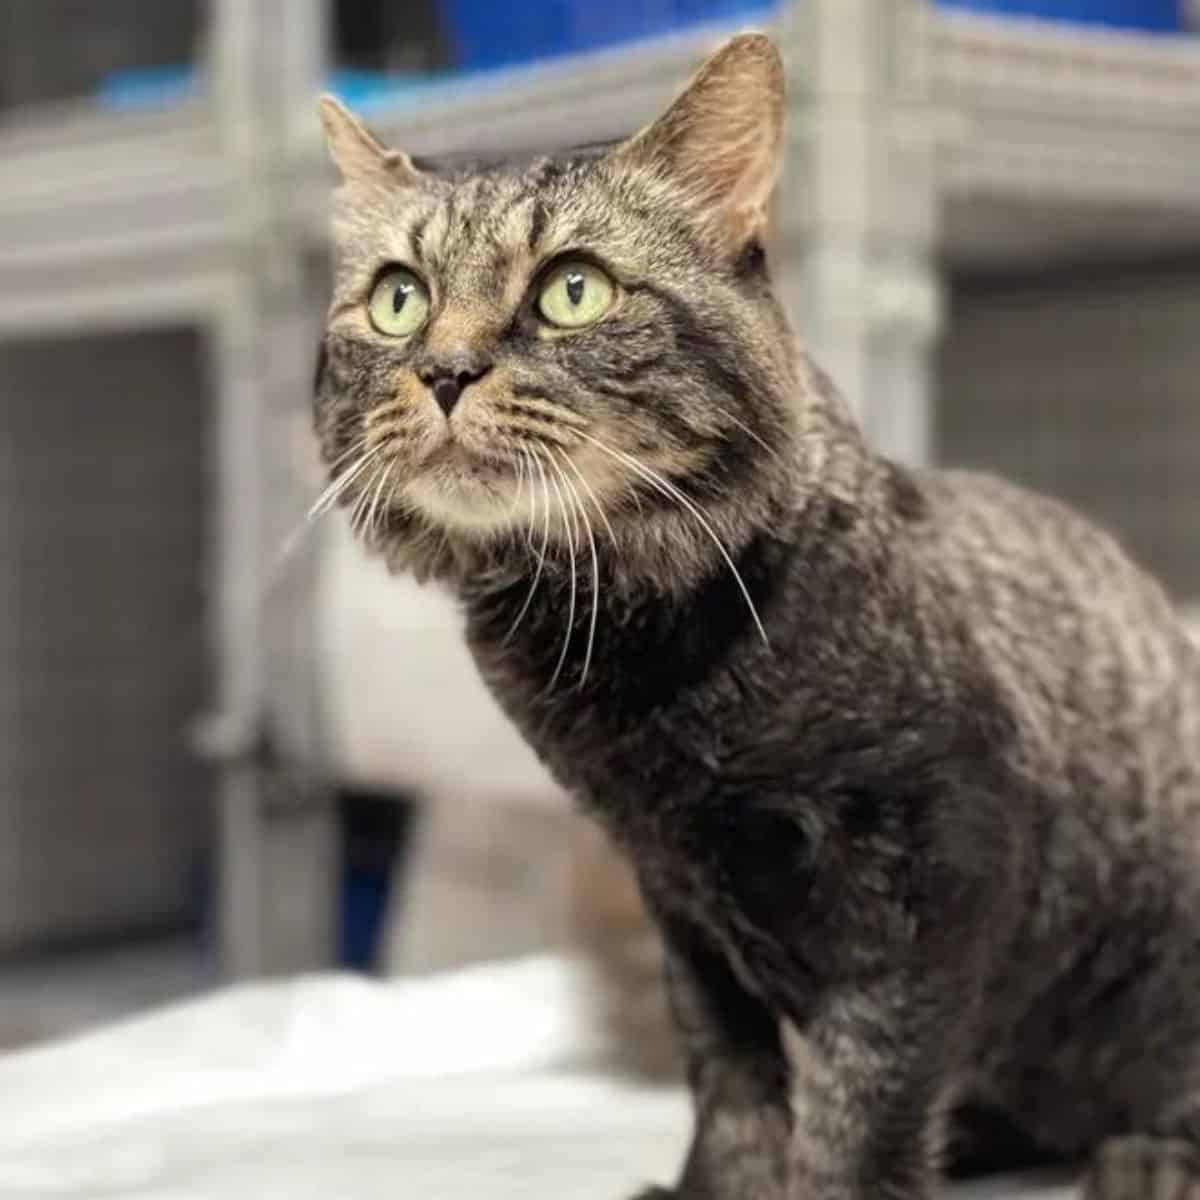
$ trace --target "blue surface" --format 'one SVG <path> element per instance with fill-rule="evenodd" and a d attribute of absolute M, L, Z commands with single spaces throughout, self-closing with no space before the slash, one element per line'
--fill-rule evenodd
<path fill-rule="evenodd" d="M 136 69 L 112 74 L 100 84 L 96 93 L 97 102 L 103 107 L 119 111 L 153 110 L 174 107 L 204 95 L 204 75 L 189 65 L 150 69 Z M 408 98 L 419 99 L 447 84 L 456 82 L 461 87 L 464 75 L 457 72 L 430 73 L 417 75 L 392 75 L 381 72 L 355 71 L 337 71 L 329 78 L 325 86 L 353 108 L 368 109 L 373 106 L 394 105 Z"/>
<path fill-rule="evenodd" d="M 942 6 L 1026 17 L 1032 17 L 1171 33 L 1184 31 L 1183 0 L 938 0 Z"/>
<path fill-rule="evenodd" d="M 459 66 L 439 74 L 401 75 L 364 71 L 337 71 L 326 86 L 352 107 L 367 113 L 377 108 L 436 103 L 443 93 L 460 94 L 465 89 L 486 90 L 504 85 L 506 67 L 670 33 L 703 22 L 752 23 L 770 20 L 778 0 L 585 0 L 527 0 L 508 6 L 493 0 L 440 0 L 442 14 Z M 1184 32 L 1183 0 L 936 0 L 944 7 L 1171 33 Z M 101 84 L 96 95 L 100 105 L 117 110 L 163 109 L 183 104 L 203 93 L 203 76 L 191 66 L 130 70 L 112 75 Z"/>
<path fill-rule="evenodd" d="M 133 69 L 112 74 L 101 82 L 97 90 L 97 99 L 101 106 L 119 110 L 157 109 L 174 107 L 198 96 L 201 92 L 199 73 L 192 66 Z"/>
<path fill-rule="evenodd" d="M 501 4 L 494 0 L 440 0 L 439 9 L 457 62 L 464 68 L 478 70 L 590 50 L 679 30 L 698 23 L 721 21 L 760 21 L 770 17 L 776 6 L 775 0 L 601 0 L 542 0 L 536 3 Z"/>
<path fill-rule="evenodd" d="M 602 0 L 527 0 L 506 5 L 493 0 L 439 0 L 440 11 L 456 65 L 454 71 L 405 77 L 366 71 L 337 71 L 326 86 L 352 107 L 359 109 L 434 98 L 441 85 L 488 84 L 493 69 L 606 47 L 681 30 L 703 22 L 751 23 L 770 19 L 779 0 Z M 172 107 L 197 96 L 202 90 L 201 75 L 189 66 L 122 71 L 106 79 L 97 90 L 99 103 L 120 111 Z"/>
<path fill-rule="evenodd" d="M 345 871 L 341 884 L 338 961 L 342 967 L 370 972 L 377 964 L 377 958 L 386 915 L 390 890 L 390 876 L 385 873 L 361 871 Z"/>

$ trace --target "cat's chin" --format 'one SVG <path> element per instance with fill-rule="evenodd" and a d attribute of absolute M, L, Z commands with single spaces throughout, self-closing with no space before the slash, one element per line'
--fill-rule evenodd
<path fill-rule="evenodd" d="M 408 501 L 434 526 L 450 531 L 482 536 L 503 532 L 514 525 L 514 483 L 505 479 L 495 479 L 464 474 L 451 477 L 421 477 L 409 483 L 405 490 Z"/>

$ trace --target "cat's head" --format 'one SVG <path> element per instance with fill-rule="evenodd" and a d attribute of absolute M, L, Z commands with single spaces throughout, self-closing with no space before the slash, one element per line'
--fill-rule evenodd
<path fill-rule="evenodd" d="M 623 144 L 471 169 L 416 162 L 401 151 L 387 150 L 333 99 L 321 104 L 329 147 L 343 179 L 335 204 L 336 283 L 318 375 L 317 424 L 326 461 L 364 536 L 396 563 L 428 575 L 471 553 L 561 549 L 591 526 L 602 555 L 613 541 L 627 567 L 667 553 L 701 570 L 719 553 L 697 514 L 731 551 L 766 510 L 794 432 L 795 357 L 785 319 L 769 285 L 763 246 L 767 210 L 781 155 L 785 79 L 778 54 L 765 36 L 743 35 L 724 45 L 662 117 Z"/>

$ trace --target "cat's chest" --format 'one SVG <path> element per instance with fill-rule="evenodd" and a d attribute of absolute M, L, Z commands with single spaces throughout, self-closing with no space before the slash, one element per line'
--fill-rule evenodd
<path fill-rule="evenodd" d="M 756 753 L 748 767 L 729 742 L 701 754 L 658 731 L 634 752 L 619 754 L 583 778 L 580 798 L 632 861 L 642 886 L 658 914 L 701 928 L 762 996 L 792 1008 L 801 1001 L 795 988 L 809 989 L 847 969 L 867 969 L 914 938 L 923 889 L 921 841 L 913 812 L 898 789 L 874 787 L 822 767 L 820 756 Z"/>
<path fill-rule="evenodd" d="M 570 773 L 570 783 L 586 812 L 598 820 L 633 863 L 642 885 L 659 907 L 743 943 L 752 931 L 790 936 L 816 916 L 811 907 L 815 897 L 827 893 L 825 877 L 831 864 L 819 854 L 828 832 L 823 814 L 783 772 L 769 784 L 749 785 L 725 772 L 716 749 L 699 750 L 683 747 L 659 732 L 617 748 L 611 757 Z"/>
<path fill-rule="evenodd" d="M 861 925 L 867 898 L 886 896 L 899 886 L 903 818 L 891 789 L 862 786 L 863 772 L 880 757 L 870 731 L 828 718 L 831 706 L 778 668 L 753 671 L 739 663 L 709 672 L 697 686 L 679 689 L 654 706 L 631 702 L 628 690 L 612 695 L 613 660 L 597 664 L 598 686 L 563 697 L 532 686 L 536 673 L 522 671 L 512 656 L 497 656 L 491 679 L 509 712 L 550 769 L 628 856 L 654 906 L 704 927 L 722 943 L 768 959 L 779 954 L 823 962 L 842 936 L 831 936 L 831 926 Z M 638 672 L 624 655 L 618 681 L 623 688 Z"/>

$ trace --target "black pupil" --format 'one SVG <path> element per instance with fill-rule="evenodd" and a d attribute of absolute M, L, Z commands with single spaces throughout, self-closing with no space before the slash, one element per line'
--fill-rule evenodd
<path fill-rule="evenodd" d="M 583 275 L 579 273 L 572 273 L 567 276 L 566 289 L 568 298 L 573 306 L 577 306 L 581 303 L 585 286 L 585 280 Z"/>
<path fill-rule="evenodd" d="M 412 290 L 412 285 L 407 283 L 401 283 L 396 286 L 393 295 L 393 310 L 394 314 L 399 314 L 402 310 L 406 303 Z"/>

